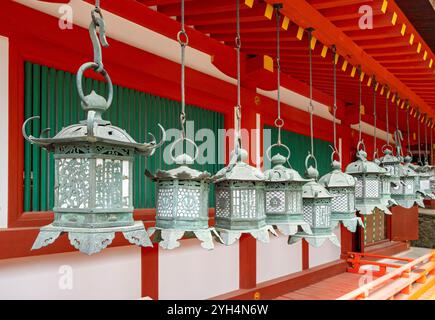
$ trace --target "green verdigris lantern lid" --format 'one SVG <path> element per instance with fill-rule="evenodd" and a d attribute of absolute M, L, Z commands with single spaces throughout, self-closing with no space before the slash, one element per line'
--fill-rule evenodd
<path fill-rule="evenodd" d="M 319 175 L 319 173 L 317 169 L 311 166 L 307 168 L 306 172 L 306 176 L 310 179 L 309 182 L 304 185 L 302 189 L 303 193 L 303 198 L 306 199 L 332 199 L 333 197 L 327 190 L 326 188 L 317 182 L 316 181 L 316 180 Z"/>
<path fill-rule="evenodd" d="M 352 176 L 341 171 L 341 163 L 335 160 L 332 162 L 332 166 L 333 170 L 325 175 L 319 179 L 319 183 L 327 188 L 332 187 L 354 187 L 355 185 L 355 178 Z"/>
<path fill-rule="evenodd" d="M 411 166 L 411 164 L 412 158 L 408 155 L 404 157 L 404 164 L 400 166 L 400 176 L 405 177 L 414 177 L 419 176 Z"/>
<path fill-rule="evenodd" d="M 273 167 L 270 169 L 265 171 L 264 174 L 265 180 L 271 182 L 299 182 L 303 183 L 309 181 L 309 180 L 302 178 L 300 174 L 294 169 L 285 167 L 284 165 L 287 161 L 287 158 L 278 153 L 272 157 L 271 162 Z"/>
<path fill-rule="evenodd" d="M 28 122 L 39 117 L 33 117 L 28 119 L 23 125 L 23 134 L 26 139 L 32 143 L 37 144 L 51 151 L 57 145 L 75 143 L 105 143 L 113 146 L 134 148 L 139 154 L 150 155 L 154 152 L 154 150 L 162 144 L 160 142 L 157 146 L 153 135 L 153 141 L 149 143 L 145 143 L 141 144 L 136 142 L 125 130 L 111 124 L 111 122 L 102 119 L 102 113 L 108 109 L 109 105 L 105 98 L 92 91 L 89 95 L 85 96 L 85 100 L 81 102 L 83 110 L 87 111 L 87 119 L 80 122 L 81 123 L 71 125 L 63 129 L 52 138 L 39 138 L 31 136 L 27 136 L 25 128 Z M 158 125 L 162 131 L 163 141 L 166 133 L 159 123 Z"/>
<path fill-rule="evenodd" d="M 348 174 L 354 175 L 367 174 L 378 174 L 378 175 L 387 173 L 386 172 L 386 170 L 382 168 L 377 164 L 375 162 L 369 161 L 367 159 L 367 154 L 365 151 L 361 150 L 357 153 L 357 160 L 349 164 L 346 168 L 345 172 Z"/>
<path fill-rule="evenodd" d="M 194 162 L 193 158 L 187 154 L 183 153 L 175 158 L 175 162 L 178 166 L 176 168 L 168 170 L 158 170 L 154 176 L 147 171 L 146 172 L 147 176 L 154 180 L 193 180 L 198 181 L 205 180 L 209 180 L 211 176 L 207 171 L 203 172 L 190 167 Z"/>
<path fill-rule="evenodd" d="M 219 182 L 227 180 L 236 181 L 250 181 L 257 182 L 264 181 L 264 174 L 257 168 L 249 165 L 245 162 L 248 158 L 248 154 L 247 151 L 243 149 L 239 149 L 239 153 L 237 159 L 234 152 L 231 153 L 231 160 L 230 164 L 217 172 L 213 179 L 215 182 Z"/>
<path fill-rule="evenodd" d="M 401 161 L 400 157 L 398 157 L 394 156 L 393 151 L 390 149 L 386 148 L 384 151 L 384 156 L 379 159 L 380 161 L 380 165 L 396 165 L 400 163 Z"/>

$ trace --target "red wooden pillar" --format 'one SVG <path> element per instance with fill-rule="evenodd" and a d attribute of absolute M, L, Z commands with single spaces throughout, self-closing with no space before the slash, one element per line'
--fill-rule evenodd
<path fill-rule="evenodd" d="M 257 124 L 257 115 L 255 101 L 255 91 L 244 89 L 242 92 L 242 128 L 244 132 L 242 135 L 242 143 L 243 147 L 248 153 L 250 165 L 256 166 L 256 156 L 257 152 L 256 139 L 256 134 L 259 134 L 261 138 L 263 133 L 261 124 Z M 256 257 L 256 240 L 250 235 L 244 234 L 239 241 L 239 285 L 240 289 L 246 289 L 256 287 Z M 262 158 L 262 148 L 260 143 L 259 153 Z M 256 133 L 255 129 L 261 130 L 257 133 Z"/>
<path fill-rule="evenodd" d="M 350 139 L 351 135 L 351 129 L 349 125 L 345 124 L 342 124 L 337 127 L 338 129 L 338 138 L 341 138 L 341 156 L 342 170 L 344 171 L 347 165 L 352 161 L 352 157 L 351 153 L 352 147 L 351 148 L 352 139 Z M 356 233 L 351 232 L 341 224 L 340 226 L 341 240 L 341 259 L 346 258 L 349 251 L 354 251 L 356 243 Z"/>
<path fill-rule="evenodd" d="M 304 239 L 302 241 L 302 270 L 306 270 L 309 269 L 309 246 L 308 242 Z"/>
<path fill-rule="evenodd" d="M 155 243 L 153 248 L 146 247 L 148 248 L 141 247 L 141 282 L 142 286 L 141 295 L 143 297 L 149 297 L 154 300 L 158 300 L 158 286 L 159 278 L 158 280 L 159 273 L 158 269 L 159 251 L 159 245 Z"/>

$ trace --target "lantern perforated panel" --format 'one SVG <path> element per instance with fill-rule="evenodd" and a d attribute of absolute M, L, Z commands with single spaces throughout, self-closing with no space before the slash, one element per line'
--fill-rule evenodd
<path fill-rule="evenodd" d="M 356 198 L 362 198 L 363 196 L 363 182 L 361 177 L 357 177 L 359 178 L 356 181 L 355 190 L 355 194 Z"/>
<path fill-rule="evenodd" d="M 379 198 L 380 194 L 380 182 L 378 179 L 371 177 L 367 177 L 366 180 L 365 185 L 366 197 L 369 198 Z"/>
<path fill-rule="evenodd" d="M 281 190 L 273 191 L 267 190 L 266 193 L 266 212 L 273 214 L 285 214 L 285 193 L 287 193 L 283 190 Z"/>
<path fill-rule="evenodd" d="M 56 200 L 57 202 L 56 206 L 63 209 L 86 209 L 89 207 L 90 195 L 90 183 L 89 179 L 90 171 L 90 159 L 86 158 L 65 158 L 56 160 L 57 173 L 56 178 L 58 187 L 56 191 L 58 195 Z"/>

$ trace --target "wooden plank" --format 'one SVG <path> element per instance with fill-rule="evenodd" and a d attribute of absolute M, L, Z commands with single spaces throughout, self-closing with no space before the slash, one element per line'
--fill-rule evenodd
<path fill-rule="evenodd" d="M 347 264 L 344 260 L 337 260 L 332 262 L 309 269 L 258 284 L 255 288 L 242 290 L 238 290 L 211 298 L 213 300 L 219 300 L 236 299 L 249 300 L 253 299 L 256 292 L 260 293 L 262 299 L 273 299 L 277 297 L 288 293 L 291 291 L 297 290 L 335 275 L 346 272 Z"/>

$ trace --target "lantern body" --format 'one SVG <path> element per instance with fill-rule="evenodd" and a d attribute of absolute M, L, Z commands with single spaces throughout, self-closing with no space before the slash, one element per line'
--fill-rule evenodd
<path fill-rule="evenodd" d="M 432 191 L 431 186 L 432 171 L 430 166 L 426 162 L 424 166 L 418 166 L 416 170 L 418 174 L 418 179 L 419 183 L 418 188 L 418 192 L 424 196 L 425 198 L 433 200 L 435 199 L 435 197 Z"/>
<path fill-rule="evenodd" d="M 331 210 L 332 203 L 331 202 L 333 197 L 326 188 L 316 181 L 319 174 L 316 168 L 311 166 L 307 168 L 306 176 L 311 180 L 303 186 L 303 208 L 304 220 L 310 226 L 312 233 L 308 234 L 305 232 L 299 232 L 295 235 L 289 237 L 289 244 L 295 243 L 301 239 L 305 239 L 309 244 L 315 247 L 319 247 L 328 239 L 337 246 L 340 247 L 340 243 L 336 236 L 332 231 Z M 309 155 L 306 160 L 306 168 L 309 157 L 315 160 L 314 156 Z"/>
<path fill-rule="evenodd" d="M 263 181 L 246 181 L 224 180 L 217 183 L 215 188 L 216 220 L 216 228 L 232 230 L 246 230 L 262 228 L 266 226 L 266 218 L 264 208 L 264 197 L 265 187 Z"/>
<path fill-rule="evenodd" d="M 71 244 L 82 252 L 90 255 L 105 249 L 112 241 L 116 232 L 122 232 L 124 236 L 130 243 L 142 246 L 153 246 L 141 221 L 136 223 L 133 219 L 133 195 L 132 191 L 134 155 L 139 154 L 147 156 L 151 155 L 160 144 L 156 145 L 154 141 L 150 143 L 139 144 L 123 130 L 102 119 L 101 115 L 109 106 L 104 98 L 93 92 L 84 98 L 86 103 L 82 102 L 82 107 L 87 112 L 87 119 L 78 124 L 71 125 L 63 129 L 53 138 L 37 138 L 25 135 L 26 123 L 34 118 L 28 119 L 23 125 L 23 134 L 25 139 L 54 153 L 55 170 L 54 219 L 52 224 L 42 227 L 32 249 L 38 249 L 52 243 L 63 233 L 67 233 Z"/>
<path fill-rule="evenodd" d="M 331 201 L 331 228 L 335 228 L 338 223 L 342 222 L 345 227 L 352 232 L 355 232 L 358 223 L 362 224 L 361 220 L 356 217 L 355 198 L 355 178 L 352 176 L 341 171 L 341 164 L 337 161 L 333 161 L 332 165 L 333 169 L 331 172 L 320 178 L 319 183 L 326 188 L 333 197 Z"/>
<path fill-rule="evenodd" d="M 389 177 L 390 182 L 396 184 L 396 185 L 400 184 L 401 164 L 401 159 L 398 157 L 394 156 L 392 150 L 386 148 L 384 151 L 384 156 L 379 159 L 379 166 L 380 166 L 386 170 Z"/>
<path fill-rule="evenodd" d="M 400 184 L 393 186 L 391 190 L 392 197 L 396 200 L 399 205 L 406 208 L 410 208 L 416 204 L 420 206 L 424 207 L 423 199 L 417 191 L 416 187 L 418 183 L 418 174 L 411 168 L 410 163 L 412 159 L 409 155 L 404 158 L 405 164 L 400 166 L 400 178 L 401 176 Z"/>
<path fill-rule="evenodd" d="M 60 144 L 55 146 L 55 193 L 53 210 L 55 215 L 53 226 L 85 228 L 97 228 L 127 226 L 133 224 L 132 186 L 133 178 L 134 148 L 121 148 L 103 144 L 80 144 Z"/>
<path fill-rule="evenodd" d="M 382 201 L 382 185 L 381 176 L 385 174 L 386 170 L 380 167 L 375 162 L 367 161 L 365 151 L 359 151 L 357 155 L 358 159 L 348 165 L 345 172 L 351 175 L 355 178 L 355 205 L 360 214 L 371 214 L 376 207 L 388 214 L 392 214 L 391 213 Z"/>
<path fill-rule="evenodd" d="M 314 234 L 330 231 L 331 227 L 331 197 L 327 198 L 305 198 L 304 201 L 303 211 L 304 213 L 304 219 L 310 226 Z"/>
<path fill-rule="evenodd" d="M 243 233 L 249 233 L 258 240 L 265 242 L 269 242 L 269 231 L 275 233 L 272 227 L 266 223 L 265 206 L 264 207 L 265 195 L 265 186 L 263 173 L 258 169 L 247 164 L 247 152 L 241 148 L 238 153 L 232 153 L 230 164 L 226 167 L 217 172 L 213 178 L 215 186 L 215 227 L 219 232 L 224 244 L 230 245 L 236 242 Z"/>
<path fill-rule="evenodd" d="M 290 168 L 286 168 L 284 165 L 288 160 L 279 154 L 272 156 L 272 162 L 273 168 L 264 172 L 265 180 L 265 199 L 264 203 L 267 223 L 276 226 L 283 234 L 287 235 L 296 234 L 299 225 L 307 232 L 311 233 L 309 225 L 303 220 L 303 214 L 302 187 L 308 180 L 302 178 L 297 171 Z"/>
<path fill-rule="evenodd" d="M 163 249 L 173 249 L 180 246 L 180 240 L 186 232 L 193 233 L 201 242 L 202 247 L 208 249 L 214 249 L 212 234 L 214 234 L 214 229 L 209 227 L 208 201 L 210 177 L 209 173 L 196 170 L 188 167 L 194 163 L 193 159 L 185 153 L 175 158 L 176 168 L 166 171 L 158 170 L 155 176 L 146 170 L 147 176 L 156 182 L 156 227 L 148 229 L 151 235 L 156 233 L 155 239 Z"/>

